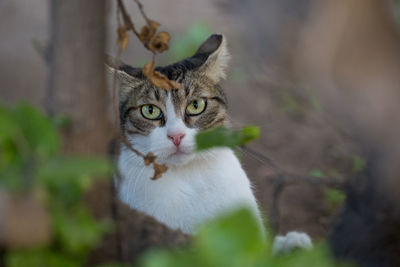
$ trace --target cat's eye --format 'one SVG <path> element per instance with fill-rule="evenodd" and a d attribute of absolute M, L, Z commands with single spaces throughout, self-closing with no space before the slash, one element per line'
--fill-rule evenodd
<path fill-rule="evenodd" d="M 141 107 L 141 112 L 142 114 L 146 119 L 155 120 L 161 119 L 162 115 L 161 109 L 156 106 L 151 104 L 146 104 Z"/>
<path fill-rule="evenodd" d="M 189 104 L 186 109 L 186 113 L 191 116 L 198 115 L 204 111 L 206 107 L 206 100 L 202 99 L 196 99 L 189 103 Z"/>

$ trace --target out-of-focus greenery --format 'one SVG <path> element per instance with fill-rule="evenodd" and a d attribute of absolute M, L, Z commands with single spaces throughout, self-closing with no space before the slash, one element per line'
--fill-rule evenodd
<path fill-rule="evenodd" d="M 208 149 L 214 147 L 224 147 L 236 148 L 237 146 L 245 144 L 253 140 L 258 138 L 260 134 L 259 128 L 255 126 L 248 126 L 240 130 L 230 129 L 223 127 L 219 127 L 201 132 L 196 135 L 196 145 L 198 151 Z"/>
<path fill-rule="evenodd" d="M 32 192 L 40 195 L 40 200 L 50 215 L 51 223 L 52 240 L 48 245 L 26 249 L 8 250 L 5 255 L 6 265 L 12 267 L 27 266 L 81 266 L 85 264 L 86 257 L 90 251 L 99 241 L 103 233 L 112 227 L 110 222 L 96 220 L 89 212 L 82 201 L 83 193 L 90 187 L 94 180 L 100 177 L 109 177 L 112 170 L 110 163 L 102 159 L 67 156 L 60 156 L 60 138 L 56 127 L 65 123 L 65 119 L 58 117 L 50 119 L 37 109 L 26 104 L 22 104 L 11 108 L 0 104 L 0 187 L 13 194 L 22 196 L 27 193 Z"/>
<path fill-rule="evenodd" d="M 190 247 L 183 249 L 177 249 L 172 251 L 164 250 L 154 250 L 147 253 L 141 258 L 141 266 L 146 267 L 215 267 L 225 266 L 236 267 L 256 267 L 260 266 L 271 267 L 324 267 L 339 266 L 332 259 L 327 250 L 323 245 L 317 245 L 311 251 L 302 250 L 298 250 L 286 255 L 280 256 L 276 256 L 272 254 L 272 240 L 271 236 L 263 237 L 256 220 L 248 210 L 241 209 L 237 211 L 221 217 L 202 226 Z"/>
<path fill-rule="evenodd" d="M 398 21 L 400 21 L 400 0 L 395 0 L 395 7 Z"/>
<path fill-rule="evenodd" d="M 343 191 L 336 189 L 325 189 L 324 191 L 324 195 L 326 202 L 331 209 L 336 208 L 343 205 L 345 201 L 346 197 L 345 193 Z"/>
<path fill-rule="evenodd" d="M 182 60 L 184 58 L 192 56 L 197 50 L 200 44 L 204 42 L 212 33 L 211 27 L 207 23 L 203 22 L 197 22 L 188 26 L 187 30 L 184 34 L 176 36 L 171 40 L 171 45 L 168 51 L 167 55 L 169 56 L 169 60 L 174 61 Z"/>
<path fill-rule="evenodd" d="M 309 172 L 309 176 L 320 178 L 324 178 L 325 176 L 325 174 L 320 170 L 318 169 L 314 169 Z"/>
<path fill-rule="evenodd" d="M 60 139 L 55 125 L 64 125 L 65 119 L 49 119 L 36 109 L 28 105 L 21 105 L 11 108 L 0 106 L 0 177 L 0 186 L 13 194 L 23 195 L 30 191 L 40 192 L 41 198 L 51 218 L 52 241 L 46 245 L 24 249 L 7 250 L 5 256 L 6 266 L 15 267 L 24 266 L 85 266 L 88 253 L 99 241 L 103 233 L 112 227 L 109 222 L 95 220 L 82 202 L 82 196 L 96 178 L 110 176 L 111 166 L 106 160 L 78 157 L 66 157 L 60 155 Z M 310 251 L 299 250 L 287 255 L 279 256 L 272 255 L 272 239 L 270 235 L 262 236 L 263 231 L 251 213 L 244 208 L 203 225 L 190 246 L 184 249 L 148 251 L 141 259 L 141 265 L 146 267 L 179 266 L 203 267 L 212 266 L 286 266 L 314 266 L 323 267 L 338 266 L 333 262 L 324 245 L 319 245 Z M 219 128 L 198 134 L 196 141 L 198 149 L 206 149 L 215 146 L 227 146 L 232 147 L 249 142 L 260 135 L 257 127 L 250 126 L 240 130 L 234 130 Z M 101 266 L 122 266 L 116 264 Z"/>
<path fill-rule="evenodd" d="M 341 190 L 329 188 L 325 188 L 323 191 L 324 197 L 324 199 L 328 207 L 328 208 L 333 209 L 337 208 L 343 205 L 346 198 L 346 197 L 345 193 Z M 309 172 L 309 176 L 310 176 L 323 179 L 327 177 L 327 175 L 322 171 L 318 169 L 314 169 Z M 362 167 L 360 162 L 356 162 L 358 163 L 354 163 L 357 168 L 361 168 Z M 362 158 L 358 158 L 359 161 Z M 336 170 L 332 170 L 333 173 Z"/>
<path fill-rule="evenodd" d="M 357 155 L 356 155 L 352 157 L 353 161 L 353 169 L 355 172 L 359 172 L 363 170 L 366 164 L 366 161 L 364 159 Z"/>

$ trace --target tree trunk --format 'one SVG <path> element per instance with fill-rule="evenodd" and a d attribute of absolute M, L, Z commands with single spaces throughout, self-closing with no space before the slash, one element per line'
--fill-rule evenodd
<path fill-rule="evenodd" d="M 51 20 L 50 73 L 46 107 L 50 114 L 57 113 L 65 114 L 71 118 L 72 122 L 68 130 L 65 134 L 65 152 L 95 154 L 106 154 L 108 142 L 112 135 L 112 126 L 107 113 L 107 95 L 104 71 L 104 57 L 106 32 L 105 22 L 106 12 L 105 8 L 106 4 L 105 0 L 51 0 Z"/>
<path fill-rule="evenodd" d="M 111 101 L 108 101 L 104 72 L 105 30 L 105 0 L 51 0 L 51 22 L 50 71 L 49 83 L 46 107 L 50 114 L 59 113 L 67 115 L 72 122 L 64 134 L 64 149 L 66 153 L 106 156 L 108 145 L 112 137 L 113 129 L 108 112 Z M 90 257 L 89 264 L 115 262 L 133 263 L 139 253 L 151 246 L 169 246 L 187 243 L 188 237 L 180 232 L 171 230 L 151 217 L 130 209 L 116 198 L 112 182 L 96 184 L 87 195 L 85 199 L 97 218 L 108 218 L 114 221 L 114 231 L 106 236 L 102 242 Z"/>

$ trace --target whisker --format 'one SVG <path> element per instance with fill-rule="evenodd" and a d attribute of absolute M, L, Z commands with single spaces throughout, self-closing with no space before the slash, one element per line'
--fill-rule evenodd
<path fill-rule="evenodd" d="M 273 160 L 266 156 L 248 147 L 246 147 L 242 146 L 244 147 L 239 147 L 240 151 L 258 161 L 263 164 L 273 168 L 279 171 L 282 171 L 282 169 L 277 165 L 273 162 Z"/>
<path fill-rule="evenodd" d="M 140 173 L 135 177 L 137 178 L 135 182 L 133 191 L 132 195 L 134 196 L 136 192 L 137 185 L 139 178 L 143 173 L 146 167 L 145 165 L 141 170 Z"/>

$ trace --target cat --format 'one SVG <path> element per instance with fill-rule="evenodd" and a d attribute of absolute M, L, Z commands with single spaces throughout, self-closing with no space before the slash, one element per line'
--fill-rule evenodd
<path fill-rule="evenodd" d="M 263 220 L 249 180 L 233 150 L 229 148 L 213 148 L 203 152 L 195 152 L 195 135 L 200 131 L 219 126 L 230 127 L 227 112 L 227 97 L 218 83 L 226 77 L 225 71 L 230 57 L 224 36 L 219 34 L 213 34 L 203 43 L 192 57 L 165 67 L 157 67 L 156 70 L 182 85 L 183 89 L 173 89 L 168 91 L 152 86 L 144 76 L 141 70 L 122 63 L 117 72 L 119 83 L 120 113 L 121 131 L 134 148 L 145 154 L 152 151 L 157 157 L 156 162 L 167 166 L 169 170 L 156 180 L 151 180 L 154 171 L 151 166 L 145 166 L 143 159 L 122 144 L 117 166 L 120 176 L 118 191 L 120 199 L 131 207 L 150 215 L 173 229 L 178 229 L 188 234 L 194 234 L 199 224 L 212 219 L 223 213 L 242 206 L 249 208 L 263 230 Z M 286 243 L 303 246 L 304 237 L 294 233 L 289 241 L 284 238 L 279 241 L 278 247 L 288 247 Z M 307 235 L 306 246 L 311 242 Z"/>

